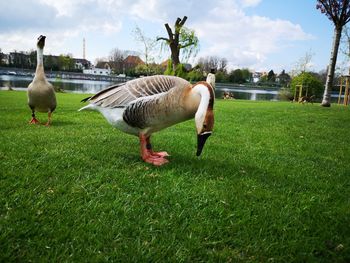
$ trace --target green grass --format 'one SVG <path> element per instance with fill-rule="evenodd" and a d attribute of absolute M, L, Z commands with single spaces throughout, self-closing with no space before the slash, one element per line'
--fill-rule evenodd
<path fill-rule="evenodd" d="M 42 125 L 27 125 L 30 115 L 25 93 L 1 91 L 0 99 L 0 262 L 198 262 L 350 262 L 350 149 L 349 144 L 350 108 L 334 105 L 330 108 L 323 108 L 318 105 L 304 105 L 279 102 L 215 101 L 215 133 L 210 137 L 200 158 L 195 157 L 196 137 L 193 120 L 169 128 L 152 136 L 155 150 L 166 150 L 171 154 L 170 163 L 162 167 L 154 167 L 140 161 L 138 139 L 112 128 L 98 112 L 77 112 L 85 95 L 58 93 L 58 110 L 54 113 L 52 127 L 48 128 Z M 46 114 L 38 114 L 39 120 L 46 121 Z"/>

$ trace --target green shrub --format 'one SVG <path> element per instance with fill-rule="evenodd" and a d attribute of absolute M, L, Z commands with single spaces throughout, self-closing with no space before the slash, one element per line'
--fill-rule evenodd
<path fill-rule="evenodd" d="M 202 72 L 198 70 L 191 70 L 187 75 L 187 79 L 191 82 L 197 82 L 205 79 Z"/>
<path fill-rule="evenodd" d="M 318 79 L 312 74 L 308 72 L 303 72 L 297 76 L 292 79 L 291 84 L 291 93 L 294 94 L 297 85 L 303 85 L 303 87 L 302 96 L 306 95 L 306 91 L 308 96 L 314 95 L 317 97 L 315 98 L 320 98 L 322 95 L 324 88 L 322 82 Z M 299 89 L 297 89 L 297 92 L 299 92 Z"/>

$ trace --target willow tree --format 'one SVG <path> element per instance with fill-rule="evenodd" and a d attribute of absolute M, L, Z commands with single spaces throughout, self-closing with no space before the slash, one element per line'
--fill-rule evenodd
<path fill-rule="evenodd" d="M 189 59 L 193 55 L 197 54 L 199 47 L 199 43 L 198 38 L 195 34 L 194 30 L 189 29 L 183 26 L 186 22 L 187 18 L 185 15 L 182 19 L 178 18 L 177 19 L 174 26 L 174 32 L 167 22 L 165 26 L 168 36 L 169 37 L 158 37 L 156 41 L 164 41 L 165 45 L 169 46 L 171 53 L 171 58 L 174 71 L 180 63 L 180 51 L 185 58 L 185 59 Z"/>
<path fill-rule="evenodd" d="M 334 24 L 334 32 L 333 41 L 330 59 L 328 69 L 326 83 L 322 102 L 321 106 L 330 107 L 331 104 L 330 99 L 330 95 L 333 83 L 335 69 L 339 47 L 342 31 L 343 27 L 350 21 L 350 0 L 317 0 L 316 8 L 326 15 Z"/>

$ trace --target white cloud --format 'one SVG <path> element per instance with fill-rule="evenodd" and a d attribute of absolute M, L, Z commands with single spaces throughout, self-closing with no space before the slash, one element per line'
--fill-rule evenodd
<path fill-rule="evenodd" d="M 242 0 L 240 1 L 242 6 L 245 7 L 253 7 L 258 5 L 261 1 L 262 0 Z"/>
<path fill-rule="evenodd" d="M 119 39 L 129 39 L 128 42 L 132 43 L 132 33 L 120 36 L 124 26 L 129 26 L 136 19 L 138 25 L 145 31 L 146 35 L 153 36 L 157 33 L 166 35 L 163 23 L 169 23 L 172 27 L 177 17 L 189 16 L 185 26 L 195 29 L 199 37 L 201 48 L 200 56 L 214 55 L 227 58 L 231 66 L 260 67 L 268 56 L 292 46 L 295 42 L 310 39 L 310 35 L 306 34 L 301 27 L 288 21 L 259 16 L 250 16 L 245 13 L 247 8 L 251 9 L 260 4 L 261 0 L 225 0 L 211 1 L 207 0 L 199 1 L 180 0 L 176 1 L 168 0 L 140 0 L 134 1 L 128 0 L 12 0 L 5 7 L 4 14 L 0 18 L 0 37 L 2 41 L 0 48 L 6 51 L 19 50 L 28 50 L 35 47 L 35 41 L 38 35 L 46 34 L 50 40 L 47 51 L 56 54 L 60 52 L 69 54 L 72 47 L 68 45 L 70 39 L 88 35 L 94 38 L 100 37 L 101 33 Z M 143 28 L 145 24 L 149 25 L 147 31 Z M 106 56 L 111 50 L 105 50 Z"/>
<path fill-rule="evenodd" d="M 233 67 L 237 66 L 254 67 L 259 67 L 271 53 L 278 52 L 293 45 L 294 41 L 309 40 L 311 36 L 305 33 L 300 26 L 285 20 L 274 20 L 267 17 L 255 16 L 250 16 L 246 15 L 243 8 L 236 5 L 230 1 L 222 1 L 220 5 L 209 11 L 210 19 L 205 19 L 197 21 L 193 25 L 201 40 L 205 42 L 208 50 L 202 50 L 201 54 L 213 55 L 225 57 L 229 60 L 229 64 Z M 260 1 L 244 1 L 248 4 L 256 4 Z"/>

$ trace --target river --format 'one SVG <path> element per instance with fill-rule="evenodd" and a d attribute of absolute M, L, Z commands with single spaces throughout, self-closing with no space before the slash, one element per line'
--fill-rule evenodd
<path fill-rule="evenodd" d="M 215 92 L 216 98 L 222 98 L 224 91 L 231 92 L 236 99 L 255 100 L 278 100 L 278 90 L 270 90 L 256 89 L 246 88 L 243 86 L 234 86 L 224 85 L 217 83 Z M 84 93 L 93 94 L 115 83 L 107 81 L 86 80 L 68 79 L 55 79 L 49 78 L 48 81 L 52 83 L 55 87 L 60 89 L 66 92 L 77 93 Z M 0 90 L 6 90 L 10 87 L 14 90 L 25 90 L 34 77 L 30 76 L 1 75 L 0 75 Z"/>

